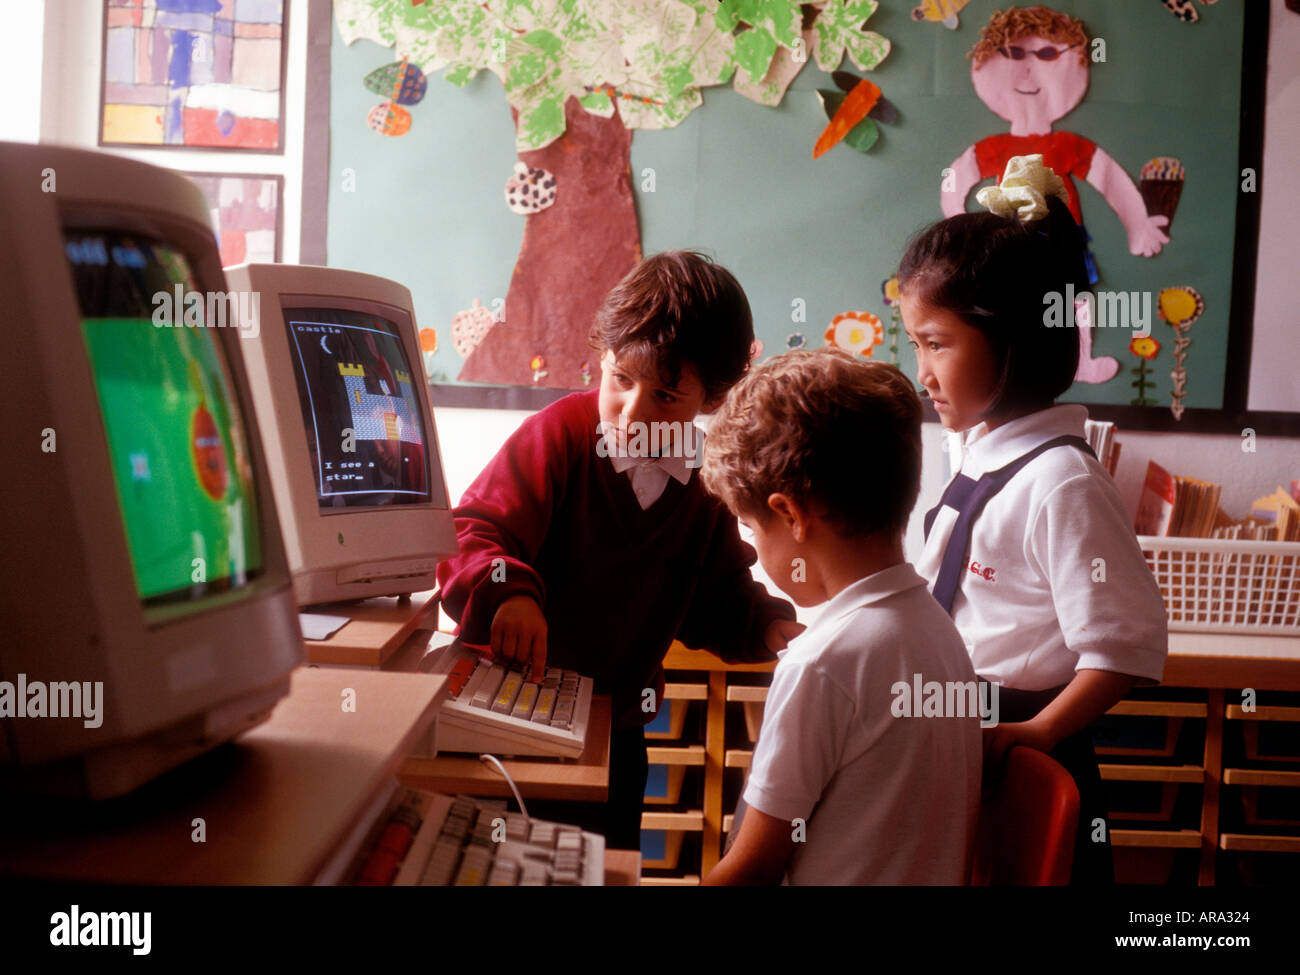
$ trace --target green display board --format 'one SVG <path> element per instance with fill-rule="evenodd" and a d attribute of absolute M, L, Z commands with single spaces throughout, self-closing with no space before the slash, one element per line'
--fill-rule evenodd
<path fill-rule="evenodd" d="M 943 172 L 969 145 L 1008 129 L 974 92 L 968 55 L 999 3 L 975 0 L 961 9 L 959 29 L 912 17 L 913 2 L 883 2 L 868 24 L 893 44 L 887 59 L 869 75 L 901 114 L 867 153 L 842 144 L 814 161 L 811 148 L 828 121 L 815 90 L 835 87 L 814 62 L 805 66 L 778 107 L 761 106 L 725 86 L 703 88 L 704 104 L 673 129 L 634 131 L 629 161 L 643 253 L 682 247 L 701 248 L 734 271 L 749 295 L 764 358 L 799 342 L 817 348 L 836 315 L 862 310 L 892 324 L 882 290 L 910 236 L 939 217 Z M 1138 295 L 1135 309 L 1150 301 L 1150 331 L 1161 350 L 1143 365 L 1147 408 L 1134 413 L 1170 420 L 1175 333 L 1156 311 L 1162 289 L 1190 287 L 1203 299 L 1204 311 L 1185 332 L 1185 426 L 1230 404 L 1234 380 L 1229 355 L 1242 252 L 1255 240 L 1240 241 L 1239 207 L 1258 207 L 1241 169 L 1243 63 L 1265 57 L 1258 28 L 1243 59 L 1249 25 L 1241 2 L 1201 6 L 1199 23 L 1183 23 L 1157 2 L 1059 0 L 1053 8 L 1081 18 L 1089 35 L 1089 87 L 1083 102 L 1053 127 L 1085 136 L 1114 158 L 1136 185 L 1144 164 L 1157 157 L 1178 158 L 1186 174 L 1167 246 L 1154 258 L 1131 255 L 1124 226 L 1103 196 L 1081 178 L 1075 181 L 1100 274 L 1096 290 Z M 438 331 L 439 349 L 428 358 L 431 381 L 454 384 L 462 362 L 447 332 L 454 315 L 478 301 L 489 309 L 506 298 L 528 219 L 507 208 L 503 189 L 518 157 L 511 113 L 500 83 L 485 71 L 461 89 L 432 73 L 424 99 L 408 106 L 411 128 L 401 137 L 383 136 L 366 124 L 378 99 L 362 80 L 403 53 L 365 41 L 344 45 L 335 27 L 331 52 L 328 262 L 393 278 L 411 289 L 420 326 Z M 1118 359 L 1119 373 L 1107 383 L 1076 383 L 1065 399 L 1126 408 L 1136 397 L 1131 328 L 1094 328 L 1093 356 Z M 897 364 L 914 377 L 914 357 L 900 335 Z M 889 334 L 871 357 L 891 359 Z"/>

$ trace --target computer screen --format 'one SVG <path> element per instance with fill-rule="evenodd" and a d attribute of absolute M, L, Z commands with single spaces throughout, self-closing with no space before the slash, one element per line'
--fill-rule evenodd
<path fill-rule="evenodd" d="M 283 317 L 290 339 L 295 377 L 320 508 L 369 507 L 430 503 L 431 497 L 425 430 L 413 377 L 423 378 L 409 363 L 396 323 L 384 317 L 341 309 L 284 307 Z"/>
<path fill-rule="evenodd" d="M 183 296 L 201 293 L 184 253 L 168 243 L 122 232 L 65 229 L 65 246 L 81 315 L 81 327 L 108 443 L 114 481 L 139 596 L 148 605 L 191 600 L 245 585 L 262 569 L 259 522 L 244 425 L 232 392 L 228 365 L 204 316 L 203 302 L 185 302 Z"/>

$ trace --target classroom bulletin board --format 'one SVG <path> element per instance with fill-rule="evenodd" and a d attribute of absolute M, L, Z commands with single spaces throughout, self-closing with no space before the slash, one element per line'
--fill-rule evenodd
<path fill-rule="evenodd" d="M 909 236 L 940 217 L 944 174 L 969 146 L 1009 129 L 973 89 L 969 53 L 1000 3 L 995 0 L 883 0 L 863 25 L 888 41 L 887 53 L 868 71 L 845 58 L 839 67 L 876 85 L 889 113 L 875 112 L 874 141 L 850 137 L 814 160 L 813 149 L 846 86 L 809 58 L 777 105 L 760 105 L 727 84 L 699 88 L 704 102 L 671 127 L 632 129 L 625 178 L 632 196 L 639 253 L 686 247 L 702 249 L 735 272 L 750 298 L 761 359 L 795 347 L 816 348 L 831 341 L 915 375 L 915 362 L 887 285 Z M 1249 353 L 1249 317 L 1240 314 L 1253 283 L 1254 239 L 1241 239 L 1259 205 L 1242 172 L 1261 135 L 1243 123 L 1243 47 L 1266 36 L 1240 3 L 1193 4 L 1195 23 L 1179 18 L 1159 0 L 1055 0 L 1051 8 L 1082 19 L 1089 40 L 1086 96 L 1052 127 L 1083 136 L 1115 160 L 1150 207 L 1171 210 L 1167 244 L 1154 257 L 1131 254 L 1129 232 L 1107 199 L 1082 177 L 1073 180 L 1099 274 L 1094 290 L 1132 296 L 1128 321 L 1091 329 L 1095 381 L 1075 383 L 1063 399 L 1095 405 L 1128 426 L 1196 430 L 1239 394 L 1233 356 Z M 507 301 L 533 206 L 557 206 L 600 175 L 571 168 L 553 185 L 520 159 L 562 159 L 563 140 L 538 153 L 522 151 L 502 83 L 488 71 L 447 84 L 448 67 L 418 78 L 405 67 L 403 51 L 368 40 L 343 42 L 337 5 L 330 56 L 328 262 L 394 279 L 410 288 L 425 339 L 426 369 L 436 388 L 464 405 L 520 405 L 490 391 L 503 385 L 561 392 L 600 382 L 595 353 L 587 376 L 568 362 L 561 376 L 524 340 L 513 345 L 520 369 L 507 384 L 465 380 L 466 351 L 482 332 L 511 317 Z M 627 230 L 591 219 L 569 223 L 563 236 L 533 237 L 533 250 L 573 247 L 588 267 L 629 259 Z M 536 302 L 554 328 L 587 328 L 567 319 L 563 301 Z M 859 15 L 873 5 L 836 0 L 828 6 Z M 1134 341 L 1147 302 L 1151 342 Z M 583 124 L 581 108 L 569 103 L 568 128 Z"/>

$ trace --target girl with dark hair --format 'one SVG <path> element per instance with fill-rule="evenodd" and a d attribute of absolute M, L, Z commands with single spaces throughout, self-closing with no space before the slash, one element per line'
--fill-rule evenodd
<path fill-rule="evenodd" d="M 1012 158 L 1001 186 L 985 188 L 976 198 L 993 212 L 957 215 L 928 227 L 911 242 L 900 264 L 901 309 L 908 337 L 917 353 L 918 377 L 946 430 L 962 435 L 962 466 L 925 520 L 926 547 L 917 567 L 962 634 L 978 677 L 999 684 L 1000 724 L 986 730 L 986 768 L 994 768 L 1013 744 L 1048 752 L 1070 771 L 1080 790 L 1080 815 L 1072 884 L 1113 882 L 1106 812 L 1089 726 L 1138 684 L 1159 682 L 1167 652 L 1167 626 L 1162 597 L 1138 545 L 1119 491 L 1084 440 L 1086 408 L 1053 403 L 1072 383 L 1080 354 L 1072 321 L 1062 326 L 1056 313 L 1068 294 L 1087 287 L 1083 239 L 1067 208 L 1064 184 L 1037 156 Z"/>

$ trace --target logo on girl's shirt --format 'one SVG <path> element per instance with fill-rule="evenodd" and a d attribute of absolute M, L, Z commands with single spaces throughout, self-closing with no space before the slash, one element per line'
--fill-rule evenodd
<path fill-rule="evenodd" d="M 969 571 L 989 582 L 995 582 L 995 569 L 987 566 L 981 567 L 978 561 L 972 560 L 969 566 Z"/>

